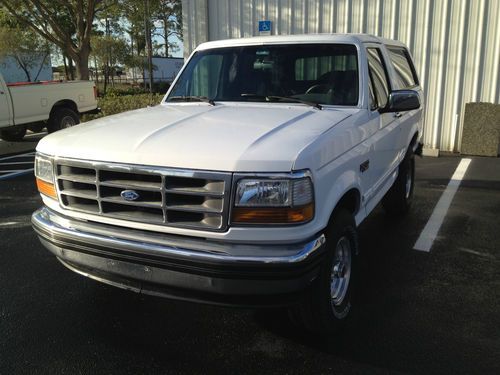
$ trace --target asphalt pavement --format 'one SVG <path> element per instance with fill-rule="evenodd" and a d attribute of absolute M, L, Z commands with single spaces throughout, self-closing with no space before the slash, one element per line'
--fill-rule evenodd
<path fill-rule="evenodd" d="M 355 315 L 342 331 L 330 338 L 319 338 L 301 333 L 289 322 L 284 311 L 258 311 L 226 308 L 169 300 L 127 292 L 83 277 L 64 268 L 39 242 L 28 221 L 32 212 L 41 205 L 31 172 L 0 180 L 0 374 L 67 374 L 276 373 L 345 374 L 374 373 L 499 374 L 500 367 L 500 158 L 473 158 L 429 253 L 412 249 L 461 159 L 461 157 L 417 158 L 415 201 L 412 211 L 404 220 L 391 220 L 378 207 L 360 227 L 361 263 L 362 276 Z M 8 155 L 29 153 L 32 148 L 8 149 L 6 144 L 0 144 L 0 152 Z"/>

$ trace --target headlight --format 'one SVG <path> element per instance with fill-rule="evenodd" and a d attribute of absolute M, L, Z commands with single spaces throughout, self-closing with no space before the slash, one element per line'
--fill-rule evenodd
<path fill-rule="evenodd" d="M 53 183 L 54 180 L 53 167 L 51 160 L 42 156 L 37 154 L 35 160 L 35 176 L 38 178 L 47 182 Z"/>
<path fill-rule="evenodd" d="M 54 184 L 54 177 L 53 166 L 52 161 L 48 158 L 44 156 L 37 154 L 35 158 L 35 174 L 37 186 L 40 193 L 44 195 L 52 198 L 57 200 L 57 195 L 56 190 Z"/>
<path fill-rule="evenodd" d="M 237 183 L 232 218 L 232 223 L 237 224 L 294 224 L 303 223 L 311 220 L 313 216 L 314 212 L 313 192 L 311 179 L 308 177 L 300 178 L 280 178 L 276 179 L 270 178 L 246 178 L 240 179 Z"/>

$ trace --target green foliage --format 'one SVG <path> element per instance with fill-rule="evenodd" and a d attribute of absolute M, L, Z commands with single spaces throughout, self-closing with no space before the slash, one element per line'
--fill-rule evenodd
<path fill-rule="evenodd" d="M 123 64 L 127 61 L 129 54 L 129 47 L 124 39 L 109 35 L 94 35 L 91 39 L 91 44 L 92 48 L 91 57 L 94 57 L 101 69 L 105 67 L 113 67 L 119 64 Z"/>
<path fill-rule="evenodd" d="M 33 41 L 45 40 L 45 42 L 58 47 L 64 56 L 74 62 L 80 79 L 89 79 L 89 56 L 91 52 L 91 40 L 99 37 L 114 38 L 106 44 L 128 40 L 127 57 L 121 56 L 124 49 L 120 46 L 111 52 L 107 49 L 108 59 L 106 73 L 112 66 L 111 60 L 119 60 L 129 67 L 143 67 L 146 60 L 146 34 L 151 34 L 158 38 L 157 50 L 164 56 L 169 56 L 180 48 L 172 41 L 174 36 L 182 40 L 182 7 L 181 0 L 21 0 L 0 0 L 0 12 L 4 11 L 10 19 L 19 24 L 24 32 L 32 36 Z M 92 40 L 95 53 L 100 55 L 98 42 Z M 150 32 L 145 33 L 145 24 L 149 25 Z M 147 3 L 149 11 L 144 8 Z"/>
<path fill-rule="evenodd" d="M 145 94 L 147 92 L 142 85 L 119 84 L 116 84 L 112 87 L 108 88 L 105 96 L 110 97 Z M 102 91 L 102 86 L 100 83 L 99 88 L 99 93 L 103 92 Z"/>
<path fill-rule="evenodd" d="M 90 39 L 94 18 L 98 17 L 98 14 L 117 1 L 111 0 L 95 0 L 91 1 L 73 0 L 0 0 L 0 3 L 12 19 L 19 23 L 24 29 L 32 31 L 47 41 L 58 46 L 64 53 L 75 61 L 80 79 L 89 79 L 88 59 L 90 51 Z"/>
<path fill-rule="evenodd" d="M 96 115 L 91 115 L 87 114 L 82 116 L 82 121 L 88 121 L 102 117 L 127 111 L 146 107 L 156 105 L 160 103 L 164 95 L 156 94 L 151 95 L 149 94 L 138 94 L 134 95 L 121 95 L 123 96 L 108 95 L 99 99 L 98 105 L 102 111 Z"/>

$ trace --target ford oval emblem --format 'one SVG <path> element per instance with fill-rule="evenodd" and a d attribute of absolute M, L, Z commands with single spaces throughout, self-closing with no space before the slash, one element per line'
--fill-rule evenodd
<path fill-rule="evenodd" d="M 121 197 L 127 201 L 135 201 L 140 198 L 140 196 L 136 191 L 132 190 L 123 190 L 120 195 L 121 195 Z"/>

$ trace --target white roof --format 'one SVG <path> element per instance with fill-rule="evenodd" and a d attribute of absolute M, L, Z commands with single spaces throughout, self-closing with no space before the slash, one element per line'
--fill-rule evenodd
<path fill-rule="evenodd" d="M 197 50 L 201 50 L 213 48 L 220 48 L 234 46 L 256 45 L 277 44 L 288 44 L 341 43 L 347 43 L 358 44 L 370 42 L 375 43 L 395 45 L 404 46 L 404 44 L 398 41 L 382 38 L 368 34 L 304 34 L 300 35 L 259 36 L 257 37 L 231 39 L 212 41 L 200 44 L 197 48 Z"/>

